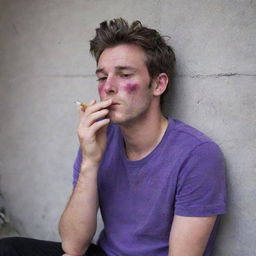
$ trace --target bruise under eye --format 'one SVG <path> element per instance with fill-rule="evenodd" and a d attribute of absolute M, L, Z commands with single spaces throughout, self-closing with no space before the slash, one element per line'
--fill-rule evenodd
<path fill-rule="evenodd" d="M 127 83 L 125 86 L 125 90 L 129 93 L 133 93 L 137 91 L 138 87 L 138 84 L 136 83 Z"/>

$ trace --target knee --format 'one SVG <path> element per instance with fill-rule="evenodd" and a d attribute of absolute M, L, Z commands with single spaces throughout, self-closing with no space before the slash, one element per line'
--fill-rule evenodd
<path fill-rule="evenodd" d="M 4 238 L 0 239 L 0 256 L 12 256 L 16 255 L 15 253 L 16 249 L 15 251 L 15 246 L 17 243 L 19 238 L 17 237 L 11 237 L 9 238 Z"/>

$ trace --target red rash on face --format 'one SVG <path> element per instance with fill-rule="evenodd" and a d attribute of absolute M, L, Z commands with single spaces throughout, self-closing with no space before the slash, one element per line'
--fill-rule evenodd
<path fill-rule="evenodd" d="M 98 89 L 99 95 L 101 95 L 104 89 L 104 84 L 100 84 L 102 85 L 99 85 Z"/>
<path fill-rule="evenodd" d="M 128 93 L 135 93 L 133 92 L 137 91 L 138 84 L 136 83 L 127 83 L 124 88 Z"/>
<path fill-rule="evenodd" d="M 128 83 L 124 85 L 120 88 L 123 88 L 123 90 L 130 94 L 132 94 L 136 92 L 138 88 L 138 84 L 136 83 Z M 100 85 L 99 85 L 98 89 L 99 95 L 100 95 L 104 94 L 105 88 L 105 83 L 104 83 Z"/>

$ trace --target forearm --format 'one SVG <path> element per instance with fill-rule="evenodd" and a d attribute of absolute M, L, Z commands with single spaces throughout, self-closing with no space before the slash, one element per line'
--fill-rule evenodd
<path fill-rule="evenodd" d="M 215 222 L 216 220 L 216 216 L 202 217 L 191 217 L 179 216 L 175 215 L 173 220 L 172 227 L 170 234 L 169 247 L 169 256 L 202 256 L 204 252 Z"/>
<path fill-rule="evenodd" d="M 63 249 L 67 254 L 76 255 L 83 255 L 88 247 L 95 233 L 97 224 L 98 197 L 97 190 L 97 179 L 98 165 L 87 163 L 89 162 L 82 162 L 79 178 L 75 188 L 60 220 L 59 226 L 59 230 L 62 241 L 62 245 Z"/>

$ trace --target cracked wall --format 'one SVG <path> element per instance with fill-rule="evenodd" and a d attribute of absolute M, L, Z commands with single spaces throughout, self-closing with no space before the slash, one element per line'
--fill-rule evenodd
<path fill-rule="evenodd" d="M 165 109 L 167 113 L 200 129 L 219 143 L 226 158 L 229 184 L 229 213 L 223 218 L 215 255 L 222 256 L 254 255 L 255 249 L 254 235 L 256 231 L 255 223 L 256 175 L 255 147 L 256 71 L 256 0 L 230 1 L 190 0 L 126 1 L 82 1 L 54 0 L 50 1 L 14 0 L 0 0 L 0 132 L 0 171 L 1 177 L 0 190 L 4 197 L 4 203 L 10 217 L 21 234 L 37 238 L 59 240 L 57 229 L 58 220 L 71 191 L 72 166 L 78 145 L 76 138 L 77 113 L 73 101 L 78 100 L 88 101 L 97 96 L 94 76 L 95 64 L 88 52 L 89 48 L 88 42 L 94 34 L 94 30 L 101 20 L 122 16 L 131 21 L 139 18 L 144 24 L 159 29 L 162 33 L 171 37 L 170 42 L 174 47 L 177 57 L 176 76 L 167 98 Z"/>

